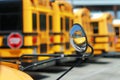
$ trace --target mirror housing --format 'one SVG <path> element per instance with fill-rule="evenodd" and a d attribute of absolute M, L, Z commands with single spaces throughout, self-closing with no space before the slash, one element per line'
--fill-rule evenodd
<path fill-rule="evenodd" d="M 70 31 L 70 42 L 73 47 L 74 48 L 76 48 L 74 49 L 80 53 L 82 53 L 86 51 L 88 46 L 88 40 L 87 42 L 86 32 L 85 34 L 84 30 L 80 24 L 74 24 Z"/>

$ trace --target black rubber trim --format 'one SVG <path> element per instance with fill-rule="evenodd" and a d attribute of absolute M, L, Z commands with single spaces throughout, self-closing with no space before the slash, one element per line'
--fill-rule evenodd
<path fill-rule="evenodd" d="M 98 44 L 96 43 L 101 44 L 105 44 L 110 42 L 94 42 L 94 44 Z"/>
<path fill-rule="evenodd" d="M 97 36 L 92 36 L 95 37 L 109 37 L 109 35 L 95 35 Z"/>
<path fill-rule="evenodd" d="M 17 60 L 21 57 L 2 57 L 2 60 L 9 60 L 7 61 L 12 60 Z M 21 58 L 24 59 L 33 59 L 33 57 L 23 57 L 25 58 Z"/>
<path fill-rule="evenodd" d="M 63 35 L 64 33 L 63 32 L 57 33 L 51 32 L 53 33 L 49 33 L 49 34 L 56 35 Z"/>
<path fill-rule="evenodd" d="M 60 3 L 59 6 L 64 6 L 64 4 L 62 3 Z"/>
<path fill-rule="evenodd" d="M 53 45 L 64 45 L 64 43 L 53 43 Z"/>
<path fill-rule="evenodd" d="M 39 46 L 23 46 L 19 49 L 26 48 L 37 48 Z M 6 46 L 0 46 L 0 49 L 10 49 L 10 47 Z"/>
<path fill-rule="evenodd" d="M 34 36 L 39 34 L 37 33 L 20 33 L 23 34 L 25 36 Z M 0 32 L 0 36 L 8 35 L 13 32 L 2 32 L 1 34 Z M 18 31 L 18 33 L 19 33 L 19 32 Z"/>
<path fill-rule="evenodd" d="M 24 36 L 37 36 L 39 34 L 37 33 L 23 33 Z"/>
<path fill-rule="evenodd" d="M 9 32 L 2 32 L 1 34 L 0 32 L 0 36 L 9 35 L 11 33 Z"/>
<path fill-rule="evenodd" d="M 55 52 L 55 54 L 63 54 L 65 52 Z"/>
<path fill-rule="evenodd" d="M 104 49 L 93 49 L 96 51 L 102 51 Z"/>

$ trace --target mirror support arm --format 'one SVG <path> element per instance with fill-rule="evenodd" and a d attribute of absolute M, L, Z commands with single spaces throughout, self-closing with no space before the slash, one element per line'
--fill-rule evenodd
<path fill-rule="evenodd" d="M 71 55 L 57 54 L 39 54 L 41 55 L 37 54 L 38 55 L 32 54 L 26 54 L 22 55 L 19 59 L 20 63 L 20 66 L 21 64 L 20 69 L 23 71 L 29 68 L 39 65 L 50 62 L 51 61 L 53 61 L 64 58 L 65 57 L 75 57 L 81 59 L 82 59 L 82 56 L 75 55 Z M 22 62 L 23 58 L 28 57 L 43 57 L 41 56 L 46 57 L 55 57 L 53 58 L 52 59 L 40 62 L 36 62 L 32 64 L 27 66 L 28 67 L 23 67 L 22 64 L 23 60 Z"/>
<path fill-rule="evenodd" d="M 87 45 L 91 48 L 91 52 L 89 56 L 93 56 L 94 51 L 93 47 L 89 44 Z"/>
<path fill-rule="evenodd" d="M 52 58 L 52 59 L 40 62 L 33 63 L 32 65 L 28 65 L 27 67 L 20 66 L 20 70 L 24 71 L 25 70 L 38 65 L 42 65 L 42 64 L 46 63 L 57 60 L 61 59 L 63 57 L 55 57 L 57 58 Z"/>
<path fill-rule="evenodd" d="M 82 63 L 81 58 L 78 58 L 75 64 L 73 65 L 66 71 L 59 77 L 55 80 L 59 80 L 64 76 L 76 66 L 81 63 Z"/>
<path fill-rule="evenodd" d="M 89 54 L 90 55 L 83 54 L 83 55 L 79 53 L 81 52 L 77 51 L 76 50 L 77 55 L 82 57 L 80 58 L 83 60 L 85 60 L 87 58 L 92 57 L 94 52 L 94 51 L 93 47 L 89 44 L 88 45 L 87 43 L 88 47 L 90 47 L 91 51 Z"/>

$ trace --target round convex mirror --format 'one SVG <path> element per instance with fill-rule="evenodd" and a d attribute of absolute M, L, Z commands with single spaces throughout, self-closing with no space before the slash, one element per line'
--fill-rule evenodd
<path fill-rule="evenodd" d="M 87 47 L 87 38 L 85 33 L 81 25 L 77 24 L 74 24 L 70 31 L 70 41 L 71 45 L 75 48 L 75 50 L 81 53 L 86 51 Z"/>

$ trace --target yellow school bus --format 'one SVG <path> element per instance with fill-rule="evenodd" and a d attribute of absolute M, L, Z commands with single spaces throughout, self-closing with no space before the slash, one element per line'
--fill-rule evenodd
<path fill-rule="evenodd" d="M 116 42 L 115 47 L 115 51 L 120 52 L 120 19 L 114 19 L 112 23 L 115 31 L 115 37 L 116 35 L 115 42 Z"/>
<path fill-rule="evenodd" d="M 21 55 L 28 54 L 53 54 L 54 52 L 53 46 L 52 48 L 51 45 L 53 45 L 53 38 L 51 34 L 52 33 L 54 32 L 53 28 L 57 27 L 56 23 L 55 21 L 57 17 L 56 18 L 58 7 L 59 9 L 58 4 L 50 2 L 50 0 L 6 0 L 0 2 L 0 23 L 0 56 L 1 56 L 3 60 L 12 62 L 16 63 L 16 62 Z M 26 62 L 26 58 L 22 60 L 29 64 L 33 63 L 37 61 L 47 60 L 51 58 L 49 57 L 31 57 L 34 59 L 28 60 Z M 53 64 L 53 63 L 54 62 L 50 63 Z"/>
<path fill-rule="evenodd" d="M 2 2 L 0 7 L 2 11 L 1 12 L 1 16 L 0 20 L 2 24 L 0 24 L 0 55 L 4 61 L 5 60 L 10 61 L 15 63 L 18 61 L 19 57 L 25 54 L 31 55 L 48 54 L 73 54 L 74 50 L 75 51 L 70 44 L 69 38 L 69 31 L 72 26 L 73 22 L 74 16 L 72 9 L 72 5 L 71 5 L 66 1 L 62 1 L 58 0 L 54 2 L 50 2 L 50 0 L 18 0 L 14 1 L 10 0 L 7 0 Z M 36 62 L 47 60 L 48 60 L 52 57 L 31 57 L 30 56 L 31 60 L 27 60 L 27 57 L 23 59 L 23 62 L 25 66 L 33 63 Z M 46 64 L 48 65 L 44 64 L 42 66 L 54 65 L 55 62 L 53 61 Z M 68 60 L 72 60 L 72 58 L 67 58 Z M 6 7 L 11 6 L 8 8 Z M 14 4 L 16 5 L 11 5 Z"/>
<path fill-rule="evenodd" d="M 0 2 L 0 61 L 0 68 L 2 69 L 0 72 L 1 73 L 2 71 L 2 75 L 0 77 L 3 80 L 7 80 L 10 76 L 10 80 L 14 80 L 16 79 L 21 80 L 19 79 L 27 80 L 25 79 L 33 80 L 33 79 L 23 72 L 18 70 L 17 70 L 21 65 L 21 63 L 19 61 L 20 56 L 24 55 L 25 54 L 33 55 L 40 54 L 53 54 L 54 52 L 54 50 L 49 46 L 53 45 L 52 38 L 50 33 L 52 30 L 54 25 L 53 20 L 56 18 L 52 18 L 57 15 L 56 13 L 56 9 L 57 5 L 58 4 L 50 2 L 50 0 L 3 0 L 1 1 Z M 25 65 L 25 66 L 37 62 L 50 59 L 50 57 L 26 57 L 22 58 L 22 66 Z M 9 72 L 7 73 L 6 74 L 6 69 Z M 54 62 L 53 62 L 49 64 L 54 64 Z M 8 74 L 10 74 L 6 77 L 4 77 Z M 45 66 L 47 65 L 42 65 Z M 9 68 L 12 67 L 14 68 Z M 12 69 L 15 68 L 17 69 Z"/>
<path fill-rule="evenodd" d="M 103 51 L 105 54 L 105 52 L 109 52 L 114 51 L 115 44 L 114 39 L 115 35 L 114 30 L 112 24 L 112 22 L 113 18 L 111 14 L 106 12 L 107 13 L 95 13 L 91 14 L 91 25 L 93 33 L 93 40 L 94 54 L 99 55 L 100 53 L 101 55 Z"/>
<path fill-rule="evenodd" d="M 92 30 L 90 24 L 90 11 L 86 8 L 83 8 L 79 9 L 74 9 L 74 14 L 75 16 L 74 23 L 78 23 L 78 24 L 82 25 L 86 33 L 88 40 L 88 41 L 92 46 Z M 89 53 L 91 51 L 90 48 L 88 48 L 87 53 Z"/>

